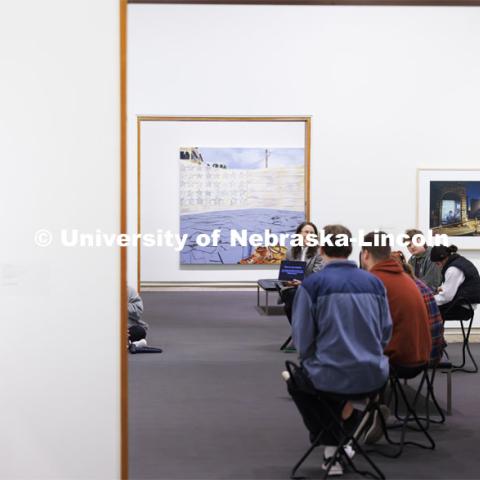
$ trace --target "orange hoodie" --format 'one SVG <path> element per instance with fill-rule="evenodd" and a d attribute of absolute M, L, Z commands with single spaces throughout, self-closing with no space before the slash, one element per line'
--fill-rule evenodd
<path fill-rule="evenodd" d="M 385 260 L 375 265 L 369 272 L 378 277 L 385 285 L 393 324 L 393 330 L 391 339 L 385 350 L 385 354 L 389 356 L 391 364 L 402 365 L 416 364 L 429 361 L 431 346 L 431 336 L 428 315 L 421 295 L 413 280 L 405 273 L 399 263 L 394 260 Z"/>

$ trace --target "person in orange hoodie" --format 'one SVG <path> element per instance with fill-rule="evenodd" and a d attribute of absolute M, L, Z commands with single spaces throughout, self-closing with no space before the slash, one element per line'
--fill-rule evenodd
<path fill-rule="evenodd" d="M 361 260 L 363 267 L 379 278 L 385 286 L 393 324 L 392 338 L 385 348 L 385 353 L 389 358 L 390 364 L 398 366 L 411 366 L 429 362 L 431 347 L 431 338 L 429 320 L 422 297 L 413 280 L 403 270 L 399 263 L 391 258 L 391 249 L 388 236 L 385 232 L 371 232 L 365 236 L 362 247 Z"/>

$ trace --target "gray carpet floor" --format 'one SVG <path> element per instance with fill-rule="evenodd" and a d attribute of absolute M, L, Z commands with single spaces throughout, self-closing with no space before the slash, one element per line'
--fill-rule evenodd
<path fill-rule="evenodd" d="M 280 376 L 286 359 L 295 359 L 295 355 L 279 352 L 279 346 L 288 335 L 289 329 L 286 317 L 261 315 L 255 308 L 256 294 L 252 292 L 147 292 L 143 294 L 145 306 L 145 319 L 150 324 L 148 345 L 164 347 L 164 354 L 129 355 L 129 441 L 130 479 L 213 479 L 287 479 L 291 468 L 308 446 L 307 432 Z M 428 451 L 409 446 L 398 460 L 386 459 L 377 455 L 373 457 L 389 479 L 480 479 L 480 375 L 458 373 L 453 376 L 453 414 L 444 425 L 434 425 L 431 430 L 437 445 L 436 451 Z M 301 471 L 310 478 L 322 478 L 321 466 L 322 450 L 316 449 Z M 444 406 L 446 401 L 445 375 L 439 375 L 435 387 L 439 402 Z M 450 346 L 449 353 L 454 360 L 459 357 L 460 347 L 456 344 Z M 474 345 L 474 354 L 480 359 L 480 345 Z M 357 478 L 356 474 L 348 473 L 343 478 Z"/>

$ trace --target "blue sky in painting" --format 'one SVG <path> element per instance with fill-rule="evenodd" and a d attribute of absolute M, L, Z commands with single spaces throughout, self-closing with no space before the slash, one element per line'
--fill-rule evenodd
<path fill-rule="evenodd" d="M 224 164 L 230 169 L 252 169 L 263 168 L 265 165 L 265 148 L 217 148 L 199 147 L 199 150 L 205 162 L 211 164 L 215 163 L 220 164 Z M 304 148 L 268 148 L 269 153 L 268 166 L 273 167 L 300 166 L 304 164 Z"/>

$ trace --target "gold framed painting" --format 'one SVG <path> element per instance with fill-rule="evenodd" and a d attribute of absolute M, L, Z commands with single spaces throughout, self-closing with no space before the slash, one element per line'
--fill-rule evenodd
<path fill-rule="evenodd" d="M 417 169 L 417 226 L 425 233 L 431 229 L 433 235 L 448 235 L 450 244 L 455 244 L 459 249 L 468 250 L 480 249 L 480 169 Z"/>
<path fill-rule="evenodd" d="M 267 265 L 278 264 L 285 256 L 286 248 L 281 246 L 244 246 L 231 244 L 230 231 L 246 231 L 250 234 L 262 234 L 266 231 L 276 234 L 294 233 L 295 228 L 310 217 L 310 152 L 311 118 L 294 116 L 230 117 L 139 116 L 137 120 L 138 166 L 138 233 L 151 232 L 162 228 L 188 236 L 188 240 L 177 256 L 180 267 L 196 266 Z M 170 257 L 162 260 L 162 249 L 143 249 L 145 255 L 138 255 L 138 271 L 149 265 L 171 262 L 172 250 L 164 253 Z M 205 247 L 196 244 L 196 234 L 216 230 L 222 230 L 218 245 Z"/>

